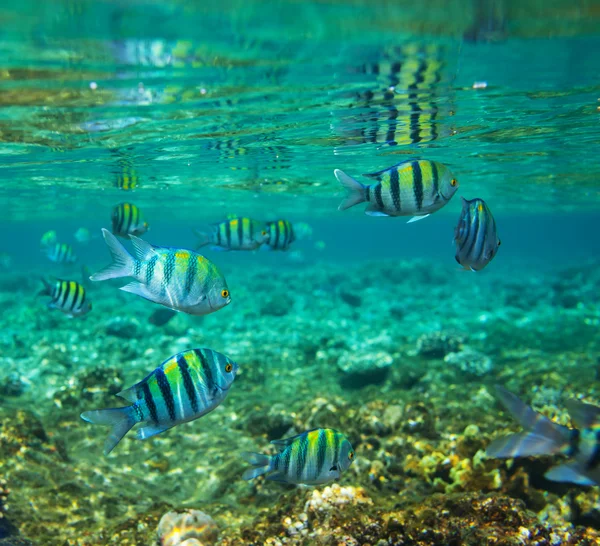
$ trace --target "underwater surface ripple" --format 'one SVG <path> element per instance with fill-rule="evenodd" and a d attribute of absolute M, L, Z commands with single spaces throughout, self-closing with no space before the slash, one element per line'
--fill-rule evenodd
<path fill-rule="evenodd" d="M 128 1 L 28 0 L 0 7 L 0 499 L 0 546 L 355 545 L 600 544 L 600 261 L 599 219 L 600 13 L 596 2 L 483 0 L 447 2 L 321 1 Z"/>

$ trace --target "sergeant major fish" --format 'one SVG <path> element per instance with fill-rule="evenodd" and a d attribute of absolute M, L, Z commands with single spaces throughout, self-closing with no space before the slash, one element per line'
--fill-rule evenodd
<path fill-rule="evenodd" d="M 277 220 L 275 221 L 267 222 L 267 226 L 268 238 L 266 243 L 269 248 L 273 250 L 287 250 L 292 243 L 296 240 L 294 229 L 292 223 L 286 220 Z"/>
<path fill-rule="evenodd" d="M 210 349 L 203 348 L 189 350 L 173 355 L 141 381 L 117 394 L 133 404 L 125 407 L 87 411 L 81 414 L 81 418 L 90 423 L 111 426 L 112 429 L 104 444 L 104 455 L 109 454 L 130 429 L 138 423 L 144 424 L 136 432 L 136 439 L 146 439 L 178 425 L 198 418 L 214 410 L 225 398 L 238 370 L 238 365 L 226 356 Z"/>
<path fill-rule="evenodd" d="M 90 277 L 93 282 L 116 278 L 132 277 L 136 280 L 119 289 L 132 293 L 175 310 L 194 315 L 204 315 L 218 310 L 230 303 L 231 299 L 226 281 L 215 265 L 206 258 L 190 250 L 158 247 L 153 246 L 132 234 L 130 238 L 134 247 L 136 258 L 132 256 L 118 240 L 108 230 L 102 229 L 103 235 L 113 259 L 113 263 Z"/>
<path fill-rule="evenodd" d="M 46 247 L 44 251 L 47 257 L 52 261 L 56 263 L 73 263 L 77 261 L 77 257 L 74 252 L 71 246 L 65 243 L 59 243 L 57 242 Z"/>
<path fill-rule="evenodd" d="M 461 197 L 462 203 L 462 209 L 458 224 L 455 229 L 454 239 L 456 244 L 456 252 L 455 259 L 462 266 L 473 271 L 480 271 L 494 258 L 501 243 L 498 237 L 494 218 L 487 204 L 481 199 L 467 200 Z"/>
<path fill-rule="evenodd" d="M 458 181 L 447 167 L 440 163 L 426 160 L 414 160 L 401 163 L 378 172 L 362 175 L 379 181 L 373 185 L 364 185 L 337 168 L 334 173 L 339 182 L 348 190 L 348 195 L 339 206 L 339 210 L 345 210 L 366 200 L 369 204 L 364 213 L 371 216 L 413 216 L 408 223 L 421 219 L 438 210 L 448 203 L 458 188 Z"/>
<path fill-rule="evenodd" d="M 52 246 L 56 244 L 57 242 L 57 232 L 54 230 L 49 230 L 43 234 L 41 238 L 40 243 L 43 248 L 47 248 Z"/>
<path fill-rule="evenodd" d="M 40 291 L 39 295 L 50 295 L 52 300 L 48 303 L 48 307 L 52 309 L 58 309 L 70 317 L 82 316 L 88 313 L 92 308 L 91 302 L 86 299 L 86 290 L 82 285 L 74 281 L 57 280 L 53 283 L 48 282 L 46 279 L 42 278 L 44 288 Z"/>
<path fill-rule="evenodd" d="M 262 223 L 248 218 L 233 218 L 211 226 L 211 232 L 207 233 L 196 231 L 199 241 L 197 249 L 211 243 L 215 249 L 226 250 L 255 250 L 262 244 L 268 240 L 268 234 L 266 226 Z"/>
<path fill-rule="evenodd" d="M 496 390 L 501 402 L 526 431 L 509 435 L 492 441 L 486 451 L 487 456 L 497 458 L 509 458 L 559 454 L 573 458 L 572 462 L 553 467 L 545 475 L 546 479 L 558 482 L 568 482 L 583 485 L 600 485 L 600 407 L 585 403 L 575 399 L 567 400 L 566 405 L 572 420 L 577 428 L 572 429 L 553 422 L 527 405 L 503 387 L 497 386 Z"/>
<path fill-rule="evenodd" d="M 242 457 L 255 467 L 245 471 L 242 477 L 246 480 L 265 474 L 267 480 L 296 484 L 316 485 L 326 483 L 338 479 L 341 475 L 351 464 L 354 459 L 354 451 L 348 439 L 341 433 L 333 429 L 324 429 L 316 428 L 292 437 L 270 442 L 280 448 L 280 452 L 273 456 L 269 456 L 256 453 L 242 453 Z"/>
<path fill-rule="evenodd" d="M 141 211 L 136 205 L 129 203 L 121 203 L 114 207 L 111 215 L 112 225 L 112 230 L 113 234 L 127 239 L 131 235 L 140 236 L 146 232 L 149 228 L 148 222 L 144 221 Z"/>

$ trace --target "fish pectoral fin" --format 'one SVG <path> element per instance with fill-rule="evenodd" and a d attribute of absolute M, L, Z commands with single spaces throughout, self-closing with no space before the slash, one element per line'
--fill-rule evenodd
<path fill-rule="evenodd" d="M 154 300 L 153 296 L 145 285 L 136 281 L 134 281 L 120 288 L 120 290 L 131 293 L 135 294 L 151 301 Z"/>
<path fill-rule="evenodd" d="M 415 216 L 410 219 L 407 223 L 412 223 L 423 219 L 429 216 L 430 216 L 430 214 L 426 214 L 426 215 L 419 216 Z"/>
<path fill-rule="evenodd" d="M 375 209 L 370 206 L 365 209 L 365 214 L 369 216 L 376 217 L 388 217 L 389 215 L 382 211 Z"/>
<path fill-rule="evenodd" d="M 560 465 L 552 468 L 544 475 L 546 479 L 553 481 L 560 482 L 574 483 L 579 485 L 594 486 L 600 484 L 600 472 L 596 472 L 597 476 L 589 476 L 586 474 L 582 463 L 576 460 L 576 462 Z"/>
<path fill-rule="evenodd" d="M 135 438 L 139 440 L 143 440 L 151 437 L 161 433 L 167 430 L 174 425 L 148 425 L 137 429 L 135 434 Z"/>

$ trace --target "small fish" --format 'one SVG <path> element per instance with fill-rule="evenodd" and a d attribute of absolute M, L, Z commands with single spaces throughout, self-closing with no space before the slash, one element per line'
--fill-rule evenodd
<path fill-rule="evenodd" d="M 215 249 L 226 250 L 255 250 L 268 240 L 269 236 L 267 229 L 264 223 L 247 218 L 234 218 L 212 225 L 210 234 L 196 231 L 196 234 L 199 238 L 197 249 L 211 243 Z"/>
<path fill-rule="evenodd" d="M 89 423 L 111 426 L 112 429 L 104 444 L 104 454 L 108 455 L 131 428 L 138 423 L 144 424 L 136 432 L 136 439 L 146 439 L 180 424 L 194 420 L 214 410 L 225 398 L 238 370 L 238 365 L 226 356 L 210 349 L 203 348 L 189 350 L 173 355 L 141 381 L 117 394 L 133 404 L 125 407 L 87 411 L 81 414 L 81 418 Z"/>
<path fill-rule="evenodd" d="M 112 219 L 112 230 L 113 234 L 127 239 L 131 235 L 140 236 L 146 232 L 149 228 L 149 224 L 143 219 L 141 211 L 136 205 L 129 203 L 121 203 L 113 208 L 111 219 Z"/>
<path fill-rule="evenodd" d="M 42 278 L 44 288 L 40 291 L 39 295 L 50 295 L 52 300 L 48 303 L 48 307 L 52 309 L 57 309 L 71 317 L 83 316 L 93 309 L 90 301 L 86 299 L 86 290 L 82 285 L 74 281 L 67 281 L 58 279 L 53 283 L 48 282 L 46 279 Z"/>
<path fill-rule="evenodd" d="M 499 458 L 509 458 L 560 454 L 574 458 L 572 462 L 553 467 L 545 475 L 546 479 L 558 482 L 566 482 L 589 486 L 600 485 L 600 407 L 585 403 L 575 399 L 567 400 L 566 405 L 572 420 L 577 428 L 572 429 L 553 422 L 528 406 L 517 397 L 501 386 L 497 386 L 496 391 L 501 402 L 526 431 L 509 435 L 492 441 L 485 452 L 488 457 Z"/>
<path fill-rule="evenodd" d="M 136 280 L 119 289 L 141 296 L 148 300 L 172 309 L 194 315 L 204 315 L 218 310 L 230 303 L 231 299 L 226 281 L 215 265 L 206 258 L 190 250 L 158 247 L 154 246 L 131 234 L 130 238 L 134 247 L 136 258 L 132 256 L 118 240 L 107 230 L 103 228 L 102 233 L 113 259 L 113 263 L 90 277 L 93 282 L 116 278 L 132 277 Z"/>
<path fill-rule="evenodd" d="M 150 316 L 148 320 L 149 323 L 156 326 L 163 326 L 167 324 L 177 313 L 177 312 L 171 309 L 165 308 L 159 308 L 153 312 Z"/>
<path fill-rule="evenodd" d="M 267 222 L 267 226 L 268 238 L 266 243 L 269 248 L 273 250 L 287 250 L 289 247 L 296 239 L 293 226 L 288 220 L 275 220 L 277 221 Z"/>
<path fill-rule="evenodd" d="M 364 213 L 371 216 L 413 216 L 408 223 L 422 219 L 441 208 L 448 203 L 458 188 L 458 181 L 447 167 L 439 163 L 426 160 L 414 160 L 401 163 L 378 172 L 362 175 L 379 181 L 373 185 L 364 185 L 337 169 L 333 172 L 339 181 L 348 191 L 348 195 L 339 206 L 338 210 L 345 210 L 366 200 L 369 204 Z"/>
<path fill-rule="evenodd" d="M 88 244 L 92 239 L 92 236 L 88 228 L 81 227 L 74 233 L 74 237 L 77 242 L 84 245 Z"/>
<path fill-rule="evenodd" d="M 268 480 L 294 484 L 316 485 L 326 483 L 340 478 L 341 474 L 349 467 L 354 459 L 354 451 L 348 439 L 341 433 L 333 429 L 322 429 L 316 428 L 293 437 L 272 441 L 280 450 L 278 454 L 271 456 L 255 453 L 242 452 L 242 457 L 255 467 L 244 471 L 243 479 L 248 480 L 264 474 Z"/>
<path fill-rule="evenodd" d="M 46 256 L 52 261 L 56 263 L 73 263 L 77 261 L 77 257 L 74 252 L 71 246 L 65 243 L 59 243 L 57 242 L 52 245 L 48 246 L 45 250 Z"/>
<path fill-rule="evenodd" d="M 57 242 L 57 234 L 55 230 L 51 230 L 44 233 L 41 238 L 40 243 L 42 247 L 49 247 L 54 246 Z"/>
<path fill-rule="evenodd" d="M 456 244 L 456 252 L 455 259 L 463 267 L 472 271 L 480 271 L 494 258 L 501 243 L 498 237 L 494 218 L 486 203 L 481 199 L 467 200 L 461 197 L 462 203 L 462 209 L 458 224 L 455 229 L 454 239 Z"/>

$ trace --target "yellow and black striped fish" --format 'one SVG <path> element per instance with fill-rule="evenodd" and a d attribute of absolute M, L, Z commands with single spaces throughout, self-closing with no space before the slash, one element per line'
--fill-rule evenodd
<path fill-rule="evenodd" d="M 269 237 L 267 227 L 264 223 L 243 217 L 230 219 L 211 226 L 211 232 L 208 233 L 196 231 L 199 241 L 197 249 L 211 243 L 215 249 L 224 250 L 255 250 L 262 244 L 268 241 Z"/>
<path fill-rule="evenodd" d="M 339 210 L 344 210 L 364 201 L 370 203 L 364 213 L 371 216 L 413 216 L 409 222 L 421 219 L 438 210 L 448 203 L 458 188 L 458 182 L 451 171 L 441 163 L 425 160 L 409 160 L 377 172 L 362 175 L 379 181 L 373 185 L 364 185 L 337 168 L 334 173 L 339 182 L 348 190 L 348 195 L 339 206 Z"/>
<path fill-rule="evenodd" d="M 56 263 L 73 263 L 77 261 L 77 258 L 72 248 L 69 244 L 56 242 L 47 246 L 44 250 L 48 258 L 52 261 Z"/>
<path fill-rule="evenodd" d="M 244 471 L 243 478 L 247 480 L 266 474 L 266 479 L 283 483 L 313 485 L 323 484 L 339 478 L 344 471 L 348 469 L 354 459 L 354 450 L 345 435 L 333 429 L 314 429 L 293 437 L 270 442 L 280 448 L 280 453 L 273 456 L 269 456 L 256 453 L 242 453 L 242 457 L 255 467 Z"/>
<path fill-rule="evenodd" d="M 291 244 L 295 241 L 295 235 L 292 223 L 286 220 L 281 220 L 267 222 L 268 240 L 267 238 L 266 245 L 273 250 L 287 250 Z"/>
<path fill-rule="evenodd" d="M 39 295 L 47 295 L 51 296 L 51 300 L 47 306 L 52 309 L 57 309 L 71 317 L 81 316 L 87 314 L 92 308 L 91 302 L 86 299 L 86 290 L 82 285 L 74 281 L 69 281 L 57 279 L 53 284 L 42 278 L 44 286 Z"/>
<path fill-rule="evenodd" d="M 115 174 L 115 186 L 120 189 L 126 191 L 132 190 L 139 186 L 139 176 L 133 162 L 132 156 L 119 149 L 110 150 L 117 158 L 117 168 Z"/>
<path fill-rule="evenodd" d="M 112 233 L 121 237 L 127 238 L 131 235 L 139 236 L 146 232 L 149 228 L 149 224 L 144 220 L 140 210 L 136 205 L 129 203 L 121 203 L 114 207 L 111 215 L 112 223 Z"/>
<path fill-rule="evenodd" d="M 128 431 L 139 422 L 143 425 L 136 432 L 136 439 L 147 439 L 179 424 L 194 420 L 212 411 L 225 399 L 238 371 L 238 365 L 226 356 L 208 348 L 198 348 L 181 352 L 170 357 L 141 381 L 117 394 L 132 403 L 131 405 L 119 408 L 87 411 L 81 414 L 81 418 L 93 424 L 110 425 L 112 429 L 105 443 L 104 453 L 109 454 Z"/>

